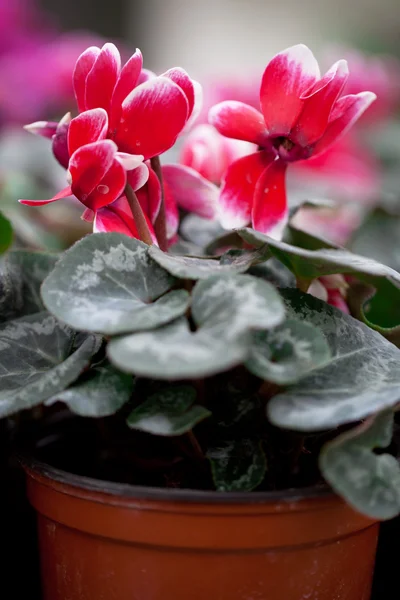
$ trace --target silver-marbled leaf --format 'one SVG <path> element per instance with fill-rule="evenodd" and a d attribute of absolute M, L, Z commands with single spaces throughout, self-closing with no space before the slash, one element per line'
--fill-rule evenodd
<path fill-rule="evenodd" d="M 275 328 L 268 331 L 258 331 L 254 333 L 249 358 L 246 363 L 246 367 L 254 374 L 261 378 L 281 385 L 294 383 L 309 373 L 314 369 L 321 366 L 330 359 L 331 353 L 327 340 L 321 331 L 309 323 L 294 319 L 287 319 L 284 323 Z"/>
<path fill-rule="evenodd" d="M 231 440 L 223 442 L 216 447 L 210 448 L 207 453 L 207 457 L 210 461 L 213 479 L 217 491 L 224 492 L 239 492 L 250 491 L 256 488 L 261 483 L 264 478 L 267 466 L 265 454 L 259 441 L 250 439 L 243 439 L 239 440 Z"/>
<path fill-rule="evenodd" d="M 359 426 L 342 434 L 324 446 L 319 457 L 319 463 L 323 476 L 336 492 L 357 510 L 371 518 L 380 519 L 390 519 L 400 514 L 400 466 L 398 460 L 388 453 L 374 454 L 373 449 L 387 447 L 391 442 L 393 426 L 393 413 L 380 413 L 374 418 L 369 419 Z"/>
<path fill-rule="evenodd" d="M 66 404 L 72 412 L 83 417 L 105 417 L 113 414 L 129 401 L 133 387 L 133 377 L 118 371 L 110 365 L 100 365 L 90 370 L 85 376 L 84 380 L 76 383 L 67 389 L 56 394 L 46 401 L 46 405 L 51 405 L 58 401 Z"/>
<path fill-rule="evenodd" d="M 197 424 L 204 419 L 211 415 L 210 411 L 202 406 L 194 404 L 196 397 L 196 391 L 193 387 L 181 385 L 182 386 L 171 386 L 159 391 L 148 398 L 133 410 L 127 419 L 127 423 L 129 427 L 150 433 L 155 435 L 168 436 L 172 436 L 181 435 L 189 431 Z"/>
<path fill-rule="evenodd" d="M 89 363 L 92 356 L 98 349 L 98 341 L 95 335 L 81 337 L 82 343 L 76 348 L 74 332 L 67 326 L 59 323 L 54 316 L 46 312 L 42 312 L 20 318 L 0 325 L 0 418 L 40 404 L 56 393 L 63 391 L 66 387 L 76 380 Z"/>
<path fill-rule="evenodd" d="M 116 233 L 102 233 L 87 236 L 78 242 L 64 254 L 53 271 L 46 279 L 42 287 L 42 297 L 45 305 L 51 313 L 64 322 L 77 329 L 97 332 L 110 335 L 156 327 L 175 319 L 186 311 L 188 304 L 188 295 L 183 291 L 173 292 L 154 303 L 152 302 L 167 292 L 173 285 L 175 280 L 148 256 L 148 246 L 138 240 Z"/>
<path fill-rule="evenodd" d="M 295 430 L 306 431 L 330 429 L 346 423 L 354 422 L 393 406 L 400 400 L 400 350 L 378 333 L 352 317 L 308 294 L 304 294 L 297 290 L 286 289 L 281 290 L 289 315 L 311 324 L 320 329 L 327 339 L 331 352 L 331 358 L 320 368 L 315 369 L 298 383 L 272 398 L 268 405 L 268 416 L 275 425 Z"/>

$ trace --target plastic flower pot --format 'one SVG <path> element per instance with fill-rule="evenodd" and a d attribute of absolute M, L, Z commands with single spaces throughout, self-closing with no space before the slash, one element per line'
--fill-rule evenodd
<path fill-rule="evenodd" d="M 147 488 L 107 482 L 73 475 L 30 458 L 24 465 L 27 475 L 28 496 L 37 513 L 44 600 L 227 600 L 369 600 L 379 525 L 357 513 L 325 488 L 274 493 L 223 493 Z"/>

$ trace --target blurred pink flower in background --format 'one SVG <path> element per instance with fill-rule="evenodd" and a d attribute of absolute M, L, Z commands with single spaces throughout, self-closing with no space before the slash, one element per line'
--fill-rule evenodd
<path fill-rule="evenodd" d="M 98 36 L 83 32 L 60 34 L 47 17 L 40 12 L 33 0 L 0 0 L 0 126 L 12 123 L 20 124 L 37 119 L 45 112 L 52 111 L 57 114 L 63 111 L 63 107 L 69 104 L 73 97 L 72 80 L 72 71 L 78 55 L 89 45 L 101 43 Z"/>

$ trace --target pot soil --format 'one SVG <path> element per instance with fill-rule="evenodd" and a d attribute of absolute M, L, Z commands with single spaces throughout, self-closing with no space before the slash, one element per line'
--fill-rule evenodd
<path fill-rule="evenodd" d="M 24 460 L 29 498 L 37 512 L 44 600 L 228 600 L 369 600 L 379 525 L 354 511 L 326 489 L 319 489 L 241 494 L 160 489 L 114 483 L 73 475 L 36 460 Z"/>

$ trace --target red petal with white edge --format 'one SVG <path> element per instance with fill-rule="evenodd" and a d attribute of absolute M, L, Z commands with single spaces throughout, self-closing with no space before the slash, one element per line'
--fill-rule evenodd
<path fill-rule="evenodd" d="M 123 166 L 116 160 L 114 160 L 112 165 L 101 181 L 88 196 L 84 203 L 89 208 L 95 211 L 113 202 L 121 196 L 126 186 L 127 180 L 127 174 Z"/>
<path fill-rule="evenodd" d="M 102 107 L 109 113 L 112 95 L 121 69 L 121 60 L 119 52 L 114 44 L 108 43 L 102 47 L 101 51 L 88 75 L 86 79 L 86 93 L 85 97 L 86 109 Z"/>
<path fill-rule="evenodd" d="M 80 201 L 84 203 L 97 185 L 99 185 L 106 174 L 113 164 L 117 148 L 114 142 L 110 140 L 102 140 L 81 147 L 72 155 L 69 164 L 69 170 L 71 175 L 72 187 L 73 192 Z"/>
<path fill-rule="evenodd" d="M 277 159 L 269 166 L 263 172 L 257 182 L 255 190 L 252 214 L 252 220 L 253 228 L 269 235 L 277 239 L 281 239 L 283 231 L 288 219 L 288 212 L 286 196 L 285 176 L 287 167 L 287 163 Z"/>
<path fill-rule="evenodd" d="M 314 145 L 313 155 L 319 154 L 327 150 L 330 146 L 344 135 L 360 117 L 369 106 L 377 97 L 374 93 L 366 91 L 355 95 L 350 95 L 344 96 L 337 101 L 332 110 L 328 126 L 322 138 Z"/>
<path fill-rule="evenodd" d="M 135 169 L 128 171 L 127 175 L 129 184 L 135 192 L 142 188 L 147 182 L 149 178 L 149 169 L 146 164 L 142 163 L 137 167 Z"/>
<path fill-rule="evenodd" d="M 142 164 L 144 159 L 143 155 L 135 155 L 122 152 L 117 152 L 115 157 L 124 167 L 127 171 L 138 168 Z"/>
<path fill-rule="evenodd" d="M 317 61 L 309 48 L 302 44 L 298 44 L 276 55 L 269 63 L 264 72 L 261 85 L 260 96 L 261 105 L 267 129 L 272 135 L 288 135 L 298 117 L 303 106 L 303 101 L 300 97 L 321 77 Z"/>
<path fill-rule="evenodd" d="M 162 167 L 163 179 L 173 197 L 176 204 L 187 211 L 192 212 L 202 217 L 212 219 L 217 216 L 219 191 L 218 187 L 213 184 L 200 175 L 197 171 L 187 166 L 171 164 Z"/>
<path fill-rule="evenodd" d="M 341 93 L 348 78 L 349 74 L 347 63 L 345 60 L 340 60 L 332 66 L 317 85 L 319 89 L 315 92 L 312 91 L 305 99 L 304 106 L 291 134 L 290 139 L 304 147 L 312 144 L 322 137 L 327 127 L 332 108 L 335 102 Z"/>
<path fill-rule="evenodd" d="M 123 102 L 121 121 L 115 136 L 115 140 L 120 150 L 130 153 L 144 155 L 145 160 L 158 155 L 172 147 L 186 122 L 188 113 L 188 102 L 180 87 L 169 79 L 164 77 L 157 77 L 135 88 Z"/>
<path fill-rule="evenodd" d="M 189 76 L 184 69 L 178 67 L 170 69 L 161 75 L 161 77 L 166 77 L 170 79 L 174 82 L 181 88 L 185 95 L 187 99 L 188 103 L 188 117 L 190 117 L 192 113 L 194 107 L 195 101 L 195 92 L 194 85 L 192 81 Z"/>
<path fill-rule="evenodd" d="M 86 79 L 96 60 L 100 53 L 100 48 L 94 46 L 88 48 L 80 55 L 76 63 L 73 74 L 73 85 L 79 112 L 86 110 L 86 101 L 85 97 L 86 85 Z"/>
<path fill-rule="evenodd" d="M 161 203 L 161 188 L 159 180 L 156 174 L 152 168 L 148 168 L 148 178 L 147 185 L 138 187 L 134 188 L 134 184 L 133 180 L 134 172 L 128 174 L 128 182 L 136 192 L 140 204 L 145 215 L 147 215 L 152 223 L 154 223 L 158 215 Z"/>
<path fill-rule="evenodd" d="M 39 206 L 54 202 L 58 200 L 72 196 L 73 194 L 72 190 L 70 186 L 65 188 L 52 198 L 47 200 L 29 200 L 21 199 L 18 201 L 22 204 L 30 206 Z"/>
<path fill-rule="evenodd" d="M 58 124 L 57 122 L 38 121 L 27 125 L 26 124 L 23 128 L 30 133 L 41 136 L 47 138 L 51 140 L 56 131 Z"/>
<path fill-rule="evenodd" d="M 166 226 L 166 235 L 168 241 L 173 239 L 177 232 L 179 227 L 179 212 L 178 207 L 176 203 L 173 191 L 169 187 L 165 181 L 164 186 L 164 198 L 165 204 Z"/>
<path fill-rule="evenodd" d="M 269 152 L 261 151 L 242 158 L 236 161 L 228 168 L 220 191 L 219 202 L 219 216 L 222 227 L 226 229 L 232 229 L 246 226 L 250 222 L 253 205 L 255 189 L 258 180 L 265 169 L 275 158 Z"/>
<path fill-rule="evenodd" d="M 200 83 L 195 80 L 191 80 L 194 88 L 194 105 L 191 113 L 187 121 L 182 133 L 188 132 L 192 127 L 196 121 L 200 114 L 203 107 L 204 96 L 203 95 L 203 89 Z"/>
<path fill-rule="evenodd" d="M 112 95 L 111 103 L 110 122 L 110 129 L 113 130 L 118 126 L 122 108 L 121 109 L 122 103 L 131 91 L 136 87 L 142 70 L 143 58 L 139 49 L 136 49 L 136 51 L 123 67 L 120 73 Z"/>
<path fill-rule="evenodd" d="M 154 72 L 147 69 L 143 68 L 139 76 L 137 83 L 137 85 L 139 85 L 157 77 L 157 76 Z"/>
<path fill-rule="evenodd" d="M 125 196 L 122 196 L 111 204 L 97 211 L 94 220 L 94 232 L 117 232 L 140 239 L 137 230 L 128 202 Z M 144 215 L 152 238 L 154 243 L 157 244 L 156 237 L 152 226 L 147 216 Z"/>
<path fill-rule="evenodd" d="M 250 142 L 262 146 L 268 142 L 268 133 L 265 124 L 263 115 L 256 109 L 244 103 L 237 101 L 225 101 L 216 105 L 210 109 L 208 117 L 209 122 L 223 135 L 227 137 Z"/>
<path fill-rule="evenodd" d="M 108 116 L 106 111 L 101 108 L 95 108 L 82 113 L 72 120 L 69 127 L 68 136 L 68 148 L 70 156 L 79 148 L 87 144 L 101 140 L 106 138 L 108 130 Z"/>
<path fill-rule="evenodd" d="M 66 169 L 68 168 L 69 160 L 70 155 L 68 149 L 68 134 L 71 118 L 70 113 L 67 113 L 60 121 L 57 127 L 56 132 L 52 139 L 52 150 L 55 157 L 60 164 Z"/>

